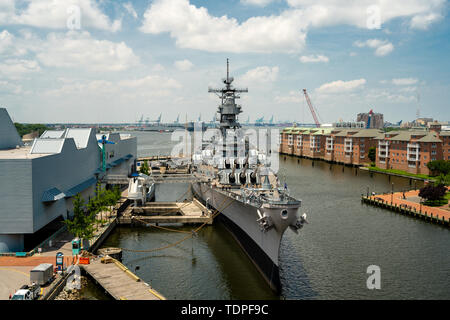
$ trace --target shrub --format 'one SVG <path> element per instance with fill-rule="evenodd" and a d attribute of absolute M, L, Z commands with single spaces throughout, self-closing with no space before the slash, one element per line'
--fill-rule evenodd
<path fill-rule="evenodd" d="M 428 201 L 434 201 L 442 199 L 445 196 L 447 189 L 444 185 L 441 184 L 437 185 L 429 184 L 420 189 L 419 194 L 420 197 L 425 199 Z"/>

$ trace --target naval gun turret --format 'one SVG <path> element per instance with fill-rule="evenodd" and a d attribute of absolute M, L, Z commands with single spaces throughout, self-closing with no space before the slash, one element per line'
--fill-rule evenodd
<path fill-rule="evenodd" d="M 232 170 L 230 174 L 229 175 L 229 182 L 230 184 L 234 184 L 236 182 L 235 173 L 236 166 L 235 164 L 232 168 Z"/>
<path fill-rule="evenodd" d="M 248 154 L 244 161 L 243 166 L 243 168 L 239 175 L 239 182 L 243 185 L 247 182 L 246 171 L 248 170 L 249 164 L 249 156 Z"/>

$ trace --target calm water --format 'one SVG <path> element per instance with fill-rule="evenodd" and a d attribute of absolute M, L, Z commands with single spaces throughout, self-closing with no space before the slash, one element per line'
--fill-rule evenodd
<path fill-rule="evenodd" d="M 397 178 L 363 172 L 350 168 L 318 161 L 281 156 L 279 176 L 282 182 L 286 181 L 292 195 L 303 200 L 301 211 L 307 213 L 309 222 L 297 236 L 290 229 L 285 232 L 281 246 L 280 259 L 282 296 L 287 299 L 450 299 L 450 232 L 445 228 L 362 204 L 360 200 L 361 193 L 390 191 L 393 183 L 396 191 L 408 189 L 414 186 L 409 179 Z M 137 274 L 170 299 L 279 299 L 270 290 L 249 260 L 220 223 L 204 228 L 194 240 L 189 239 L 178 246 L 149 254 L 124 252 L 123 263 L 133 270 L 138 266 Z M 182 238 L 182 234 L 146 228 L 118 228 L 107 240 L 104 246 L 117 246 L 136 249 L 146 249 L 157 248 L 174 242 Z M 138 133 L 138 155 L 167 154 L 176 142 L 170 142 L 171 133 Z M 175 200 L 185 193 L 187 185 L 158 185 L 157 200 Z M 366 271 L 369 264 L 381 267 L 381 290 L 368 290 L 366 286 L 367 275 Z M 181 230 L 190 230 L 189 226 Z"/>

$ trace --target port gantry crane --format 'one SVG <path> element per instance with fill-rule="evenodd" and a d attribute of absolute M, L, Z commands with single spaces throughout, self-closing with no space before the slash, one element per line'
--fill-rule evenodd
<path fill-rule="evenodd" d="M 320 127 L 320 123 L 317 117 L 309 97 L 307 93 L 306 89 L 303 89 L 303 92 L 305 96 L 307 102 L 313 117 L 316 125 L 316 127 Z"/>

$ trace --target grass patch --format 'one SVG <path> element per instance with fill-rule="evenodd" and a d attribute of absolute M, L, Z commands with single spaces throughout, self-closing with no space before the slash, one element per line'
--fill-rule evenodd
<path fill-rule="evenodd" d="M 428 200 L 423 202 L 424 205 L 434 207 L 439 207 L 447 204 L 448 203 L 448 199 L 440 199 L 438 200 Z"/>
<path fill-rule="evenodd" d="M 434 180 L 436 179 L 427 175 L 421 174 L 415 174 L 400 170 L 392 169 L 383 169 L 376 167 L 372 166 L 368 168 L 370 169 L 368 170 L 372 171 L 386 173 L 390 173 L 402 175 L 412 177 L 420 178 L 430 180 Z"/>

